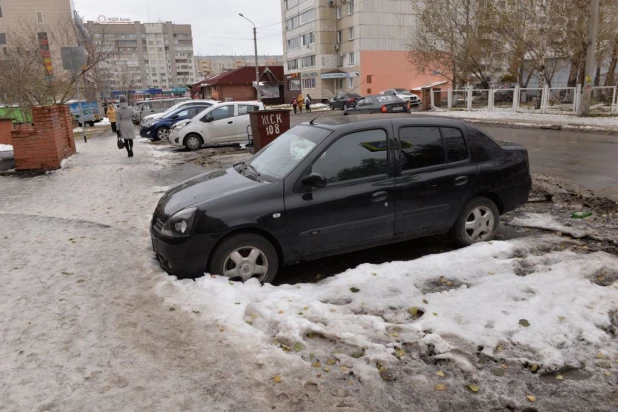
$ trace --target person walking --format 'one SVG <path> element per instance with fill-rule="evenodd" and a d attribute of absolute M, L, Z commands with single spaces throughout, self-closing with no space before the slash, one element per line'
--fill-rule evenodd
<path fill-rule="evenodd" d="M 311 99 L 309 94 L 307 94 L 306 99 L 305 97 L 304 101 L 306 108 L 307 112 L 311 113 Z"/>
<path fill-rule="evenodd" d="M 294 114 L 298 113 L 297 112 L 298 104 L 296 97 L 295 99 L 294 97 L 291 103 L 292 108 L 293 107 Z"/>
<path fill-rule="evenodd" d="M 107 116 L 111 124 L 111 128 L 114 133 L 117 133 L 116 121 L 117 119 L 117 113 L 115 108 L 113 104 L 109 104 L 106 110 L 107 114 Z"/>
<path fill-rule="evenodd" d="M 124 140 L 125 147 L 128 153 L 128 157 L 133 157 L 133 139 L 135 138 L 135 134 L 132 119 L 134 113 L 134 109 L 128 106 L 128 100 L 126 96 L 122 95 L 119 97 L 120 105 L 117 111 L 117 128 L 121 138 Z"/>
<path fill-rule="evenodd" d="M 297 99 L 298 103 L 299 111 L 302 115 L 303 112 L 303 110 L 304 100 L 302 94 L 299 94 L 298 98 Z"/>

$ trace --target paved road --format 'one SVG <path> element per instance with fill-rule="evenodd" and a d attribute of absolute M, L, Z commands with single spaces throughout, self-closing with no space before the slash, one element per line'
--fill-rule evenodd
<path fill-rule="evenodd" d="M 598 194 L 618 201 L 618 167 L 616 167 L 618 156 L 618 137 L 599 134 L 547 130 L 482 127 L 486 131 L 496 139 L 509 141 L 525 145 L 528 149 L 533 173 L 566 179 Z M 309 120 L 321 113 L 316 112 L 312 114 L 292 115 L 292 125 Z M 343 116 L 341 111 L 329 112 L 321 112 L 323 117 L 334 117 Z"/>

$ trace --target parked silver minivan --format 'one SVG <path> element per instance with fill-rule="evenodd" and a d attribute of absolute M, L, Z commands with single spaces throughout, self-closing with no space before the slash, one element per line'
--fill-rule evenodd
<path fill-rule="evenodd" d="M 191 99 L 187 97 L 177 97 L 179 98 L 164 99 L 150 100 L 137 102 L 134 107 L 135 111 L 133 118 L 133 122 L 137 124 L 141 123 L 143 117 L 153 114 L 165 112 L 168 109 L 178 103 L 189 100 Z"/>

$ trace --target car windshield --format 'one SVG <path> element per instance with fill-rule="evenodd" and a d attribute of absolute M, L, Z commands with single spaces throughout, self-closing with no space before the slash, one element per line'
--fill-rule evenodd
<path fill-rule="evenodd" d="M 331 132 L 321 128 L 301 125 L 293 128 L 280 136 L 275 140 L 257 153 L 248 163 L 266 180 L 278 181 L 284 178 L 298 166 L 314 148 L 326 138 Z"/>
<path fill-rule="evenodd" d="M 395 91 L 399 94 L 411 94 L 408 90 L 402 89 L 395 89 Z"/>
<path fill-rule="evenodd" d="M 164 112 L 163 111 L 162 117 L 167 115 L 173 112 L 177 109 L 184 104 L 186 104 L 186 102 L 180 102 L 171 107 Z"/>

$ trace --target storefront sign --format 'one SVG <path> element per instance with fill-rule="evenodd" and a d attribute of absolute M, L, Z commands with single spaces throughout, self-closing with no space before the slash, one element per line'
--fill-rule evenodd
<path fill-rule="evenodd" d="M 262 85 L 261 84 L 259 88 L 260 94 L 260 98 L 263 99 L 274 98 L 278 98 L 280 97 L 279 90 L 279 86 Z"/>
<path fill-rule="evenodd" d="M 317 72 L 314 72 L 310 73 L 303 73 L 301 74 L 301 78 L 305 79 L 306 78 L 313 78 L 318 76 L 318 74 Z"/>
<path fill-rule="evenodd" d="M 326 73 L 321 75 L 321 79 L 337 79 L 348 78 L 359 77 L 361 73 L 355 72 L 347 72 L 345 73 Z"/>
<path fill-rule="evenodd" d="M 133 22 L 130 18 L 118 17 L 107 17 L 103 15 L 99 15 L 97 19 L 99 23 L 105 24 L 106 23 L 133 23 Z"/>

